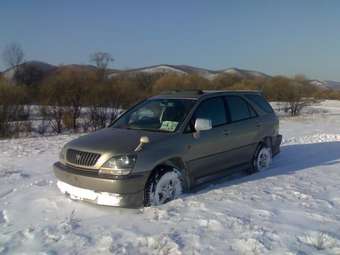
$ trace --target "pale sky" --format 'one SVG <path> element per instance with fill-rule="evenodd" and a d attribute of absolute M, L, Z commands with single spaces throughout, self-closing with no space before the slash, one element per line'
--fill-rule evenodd
<path fill-rule="evenodd" d="M 159 64 L 184 64 L 213 69 L 221 69 L 235 67 L 261 71 L 272 75 L 279 74 L 289 75 L 304 74 L 310 78 L 340 81 L 339 63 L 340 51 L 340 0 L 287 0 L 283 1 L 259 0 L 224 0 L 206 1 L 194 0 L 180 1 L 176 0 L 168 1 L 151 0 L 145 1 L 93 1 L 81 0 L 65 1 L 37 0 L 33 1 L 1 0 L 0 7 L 0 53 L 9 42 L 20 43 L 26 54 L 26 60 L 39 60 L 54 64 L 68 64 L 72 63 L 87 64 L 90 54 L 96 51 L 107 51 L 117 60 L 113 64 L 113 68 L 131 68 Z"/>

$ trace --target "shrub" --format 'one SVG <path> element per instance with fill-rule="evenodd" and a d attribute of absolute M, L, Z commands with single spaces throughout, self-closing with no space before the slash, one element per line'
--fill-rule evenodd
<path fill-rule="evenodd" d="M 18 86 L 14 86 L 2 81 L 0 84 L 0 137 L 6 137 L 14 135 L 17 129 L 12 129 L 11 122 L 19 120 L 25 115 L 27 119 L 27 113 L 25 113 L 26 108 L 24 106 L 25 101 L 26 97 L 26 92 L 24 88 Z"/>
<path fill-rule="evenodd" d="M 211 89 L 211 82 L 208 80 L 204 78 L 197 75 L 183 75 L 169 74 L 163 76 L 155 82 L 153 86 L 152 91 L 153 94 L 157 94 L 162 91 L 175 90 L 181 90 L 202 89 Z"/>
<path fill-rule="evenodd" d="M 82 107 L 85 103 L 86 96 L 89 86 L 94 80 L 94 74 L 90 72 L 82 72 L 66 69 L 65 69 L 60 72 L 53 75 L 46 80 L 44 82 L 40 87 L 40 101 L 45 106 L 44 109 L 45 114 L 52 120 L 51 125 L 55 132 L 62 133 L 63 125 L 76 131 L 78 127 L 77 121 L 80 116 Z"/>

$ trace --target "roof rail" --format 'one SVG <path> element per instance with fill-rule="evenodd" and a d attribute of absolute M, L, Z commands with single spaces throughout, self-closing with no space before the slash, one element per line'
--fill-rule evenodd
<path fill-rule="evenodd" d="M 197 89 L 191 89 L 189 90 L 175 90 L 163 91 L 159 94 L 164 95 L 180 94 L 183 95 L 200 95 L 204 94 L 204 91 Z"/>

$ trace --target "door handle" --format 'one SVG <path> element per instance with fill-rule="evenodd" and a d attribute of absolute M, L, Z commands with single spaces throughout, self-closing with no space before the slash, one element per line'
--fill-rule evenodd
<path fill-rule="evenodd" d="M 226 137 L 227 136 L 231 134 L 231 131 L 229 130 L 224 130 L 223 133 Z"/>
<path fill-rule="evenodd" d="M 260 128 L 261 126 L 260 122 L 259 124 L 258 122 L 256 125 L 257 128 Z"/>

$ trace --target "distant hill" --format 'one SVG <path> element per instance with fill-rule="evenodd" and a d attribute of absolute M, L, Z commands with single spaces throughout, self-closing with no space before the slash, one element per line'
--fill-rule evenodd
<path fill-rule="evenodd" d="M 125 71 L 114 72 L 110 74 L 111 77 L 118 74 L 124 73 L 133 75 L 139 73 L 148 73 L 152 74 L 159 73 L 172 73 L 180 75 L 195 74 L 210 80 L 215 78 L 219 75 L 223 74 L 228 75 L 234 75 L 244 79 L 265 78 L 269 78 L 270 76 L 261 72 L 254 71 L 234 68 L 225 69 L 221 70 L 211 70 L 192 66 L 186 65 L 172 65 L 162 64 L 160 65 L 156 65 L 133 69 L 123 70 Z"/>
<path fill-rule="evenodd" d="M 95 71 L 96 69 L 96 67 L 92 65 L 87 65 L 73 64 L 69 64 L 67 65 L 63 65 L 57 66 L 57 69 L 68 69 L 76 71 Z"/>
<path fill-rule="evenodd" d="M 44 62 L 38 61 L 28 61 L 14 68 L 10 68 L 2 72 L 3 77 L 9 80 L 13 80 L 14 78 L 15 72 L 18 70 L 26 70 L 28 73 L 28 69 L 30 71 L 35 70 L 36 72 L 40 72 L 43 76 L 47 74 L 56 69 L 58 67 Z"/>
<path fill-rule="evenodd" d="M 217 71 L 214 71 L 206 69 L 185 65 L 174 65 L 160 64 L 162 65 L 157 65 L 138 68 L 134 69 L 130 69 L 121 71 L 113 72 L 111 75 L 111 77 L 119 73 L 120 74 L 124 73 L 133 75 L 136 74 L 141 73 L 154 74 L 158 73 L 163 74 L 169 74 L 171 73 L 180 75 L 195 74 L 196 74 L 205 78 L 209 79 L 213 79 L 218 73 Z"/>
<path fill-rule="evenodd" d="M 264 73 L 256 71 L 240 69 L 236 68 L 229 68 L 227 69 L 226 69 L 219 71 L 219 73 L 230 74 L 238 76 L 242 78 L 247 78 L 251 79 L 256 78 L 268 78 L 272 77 Z"/>
<path fill-rule="evenodd" d="M 117 75 L 122 74 L 126 74 L 135 75 L 139 73 L 150 74 L 167 74 L 171 73 L 181 75 L 195 74 L 210 80 L 215 78 L 219 75 L 223 74 L 228 75 L 235 75 L 241 78 L 248 79 L 259 78 L 269 78 L 270 76 L 261 72 L 254 71 L 235 68 L 232 68 L 220 70 L 212 70 L 186 65 L 176 65 L 160 64 L 162 65 L 157 65 L 138 68 L 125 70 L 119 70 L 109 69 L 108 72 L 109 73 L 108 77 L 111 78 Z M 3 72 L 3 76 L 7 79 L 12 80 L 14 76 L 16 70 L 26 70 L 38 72 L 42 78 L 51 73 L 57 72 L 64 69 L 71 69 L 77 71 L 95 70 L 96 67 L 91 65 L 85 65 L 75 64 L 55 66 L 44 62 L 36 61 L 30 61 L 22 64 L 15 68 L 8 69 Z"/>
<path fill-rule="evenodd" d="M 329 81 L 325 81 L 328 87 L 332 89 L 340 90 L 340 82 L 334 81 L 333 81 L 327 80 Z"/>
<path fill-rule="evenodd" d="M 235 68 L 230 68 L 219 70 L 212 70 L 186 65 L 177 65 L 159 64 L 161 65 L 156 65 L 124 70 L 108 69 L 108 77 L 112 78 L 120 74 L 135 75 L 140 73 L 149 74 L 173 74 L 182 75 L 195 74 L 210 80 L 214 79 L 219 75 L 231 75 L 236 76 L 242 79 L 257 79 L 259 78 L 264 79 L 271 78 L 271 76 L 262 72 Z M 36 82 L 42 79 L 53 73 L 66 69 L 70 69 L 76 71 L 92 71 L 96 70 L 96 67 L 92 65 L 82 65 L 78 64 L 60 65 L 58 66 L 39 61 L 28 61 L 15 68 L 11 68 L 4 71 L 0 74 L 8 80 L 13 80 L 14 76 L 16 70 L 21 70 L 21 75 L 25 77 L 33 74 Z M 310 80 L 310 83 L 321 88 L 330 89 L 340 89 L 340 82 L 334 81 L 330 81 Z M 28 75 L 24 74 L 28 71 Z"/>
<path fill-rule="evenodd" d="M 310 82 L 311 84 L 321 88 L 329 89 L 340 90 L 340 82 L 327 80 L 325 81 L 315 80 L 311 80 Z"/>
<path fill-rule="evenodd" d="M 56 66 L 44 62 L 36 61 L 29 61 L 13 68 L 10 68 L 2 72 L 2 76 L 8 80 L 12 80 L 17 79 L 15 80 L 26 81 L 25 84 L 33 84 L 42 80 L 50 75 L 57 73 L 63 70 L 72 70 L 76 72 L 88 71 L 92 71 L 96 70 L 96 67 L 91 65 L 81 65 L 77 64 L 63 65 Z"/>

